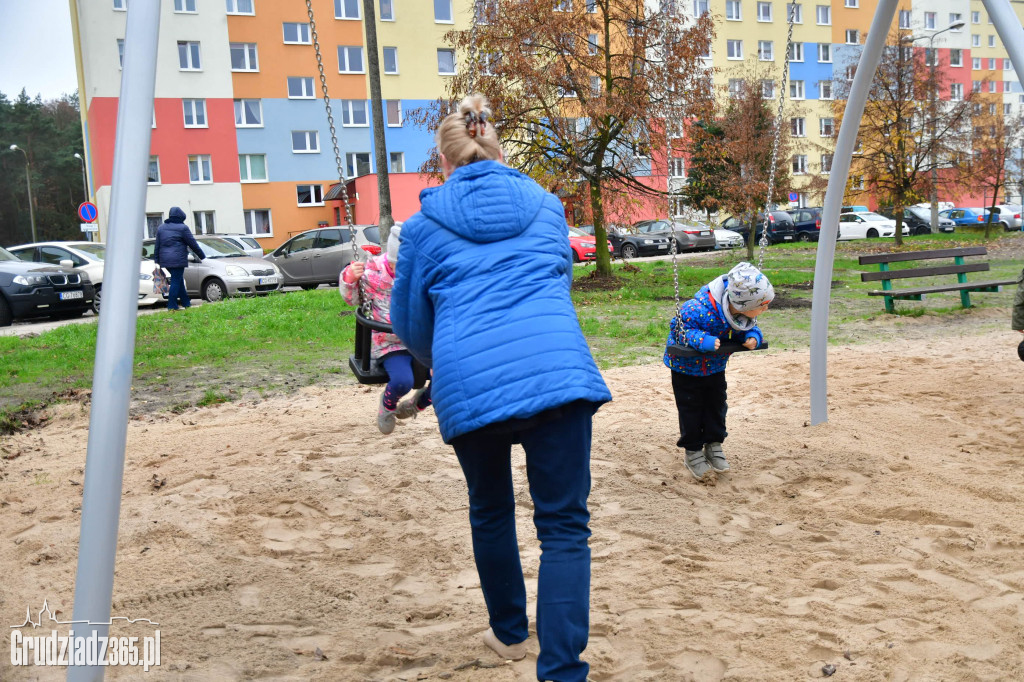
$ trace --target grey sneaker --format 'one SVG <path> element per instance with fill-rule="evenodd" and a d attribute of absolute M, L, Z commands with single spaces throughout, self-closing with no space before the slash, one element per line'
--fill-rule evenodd
<path fill-rule="evenodd" d="M 484 643 L 503 659 L 517 661 L 526 657 L 527 653 L 527 645 L 525 641 L 510 645 L 503 644 L 496 636 L 491 628 L 488 628 L 486 632 L 482 636 Z"/>
<path fill-rule="evenodd" d="M 388 410 L 384 405 L 384 393 L 382 392 L 379 405 L 377 423 L 380 432 L 384 434 L 389 434 L 393 432 L 396 424 L 396 410 Z"/>
<path fill-rule="evenodd" d="M 687 450 L 684 461 L 686 467 L 695 478 L 699 480 L 703 479 L 712 469 L 706 458 L 703 450 Z"/>
<path fill-rule="evenodd" d="M 704 450 L 706 458 L 715 472 L 722 473 L 730 471 L 730 467 L 723 453 L 722 443 L 716 442 L 706 444 Z"/>
<path fill-rule="evenodd" d="M 415 418 L 421 411 L 417 406 L 420 397 L 426 389 L 420 388 L 413 392 L 410 398 L 400 401 L 395 412 L 398 419 Z"/>

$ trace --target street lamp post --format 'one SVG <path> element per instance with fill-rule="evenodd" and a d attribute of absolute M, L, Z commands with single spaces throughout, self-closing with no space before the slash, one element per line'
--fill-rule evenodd
<path fill-rule="evenodd" d="M 90 198 L 86 172 L 86 166 L 84 158 L 79 153 L 75 153 L 73 156 L 81 162 L 83 183 L 83 193 L 84 197 L 83 202 L 88 202 Z M 89 241 L 92 241 L 92 233 L 88 233 Z"/>
<path fill-rule="evenodd" d="M 30 214 L 31 232 L 33 242 L 37 241 L 35 220 L 31 186 L 30 171 L 31 166 L 29 158 L 26 152 L 15 144 L 11 144 L 9 150 L 16 151 L 20 151 L 25 155 L 26 163 L 26 179 Z"/>

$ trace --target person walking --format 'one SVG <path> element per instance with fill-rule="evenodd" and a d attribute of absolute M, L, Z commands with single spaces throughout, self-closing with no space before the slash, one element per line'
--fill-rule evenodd
<path fill-rule="evenodd" d="M 446 117 L 435 134 L 446 183 L 420 192 L 421 210 L 404 223 L 391 306 L 392 328 L 416 359 L 433 370 L 432 397 L 443 440 L 452 445 L 467 481 L 473 552 L 490 621 L 482 642 L 505 659 L 521 659 L 527 655 L 528 623 L 525 588 L 515 527 L 515 501 L 510 457 L 512 444 L 521 444 L 526 453 L 526 471 L 541 551 L 537 598 L 538 680 L 583 682 L 590 668 L 580 657 L 589 637 L 590 558 L 588 497 L 591 485 L 590 456 L 593 414 L 611 397 L 581 330 L 570 296 L 573 262 L 562 204 L 529 177 L 505 165 L 486 100 L 477 93 L 463 100 L 457 112 Z"/>
<path fill-rule="evenodd" d="M 192 251 L 201 262 L 206 256 L 185 223 L 186 215 L 182 209 L 175 206 L 170 209 L 168 219 L 157 229 L 153 258 L 157 265 L 167 270 L 170 275 L 167 310 L 176 310 L 191 307 L 191 301 L 184 282 L 184 271 L 188 264 L 188 250 Z"/>

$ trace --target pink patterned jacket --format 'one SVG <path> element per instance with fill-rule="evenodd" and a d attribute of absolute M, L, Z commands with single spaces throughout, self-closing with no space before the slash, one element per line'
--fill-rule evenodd
<path fill-rule="evenodd" d="M 394 273 L 385 252 L 367 261 L 362 278 L 362 296 L 369 301 L 370 311 L 368 317 L 379 322 L 391 324 L 390 309 L 392 288 L 394 284 Z M 393 352 L 407 349 L 395 334 L 375 331 L 371 334 L 372 342 L 371 357 L 377 359 Z M 347 303 L 354 306 L 360 306 L 360 285 L 358 281 L 351 284 L 345 281 L 345 274 L 350 266 L 346 266 L 339 278 L 339 289 L 342 296 Z"/>

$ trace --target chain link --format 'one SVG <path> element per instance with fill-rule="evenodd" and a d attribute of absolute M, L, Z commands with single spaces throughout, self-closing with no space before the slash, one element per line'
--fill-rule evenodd
<path fill-rule="evenodd" d="M 477 29 L 481 14 L 481 6 L 482 0 L 474 0 L 473 9 L 473 14 L 470 32 L 469 53 L 467 67 L 469 70 L 467 84 L 467 94 L 471 96 L 474 92 L 475 79 L 478 68 L 478 54 L 477 37 L 478 33 Z"/>

